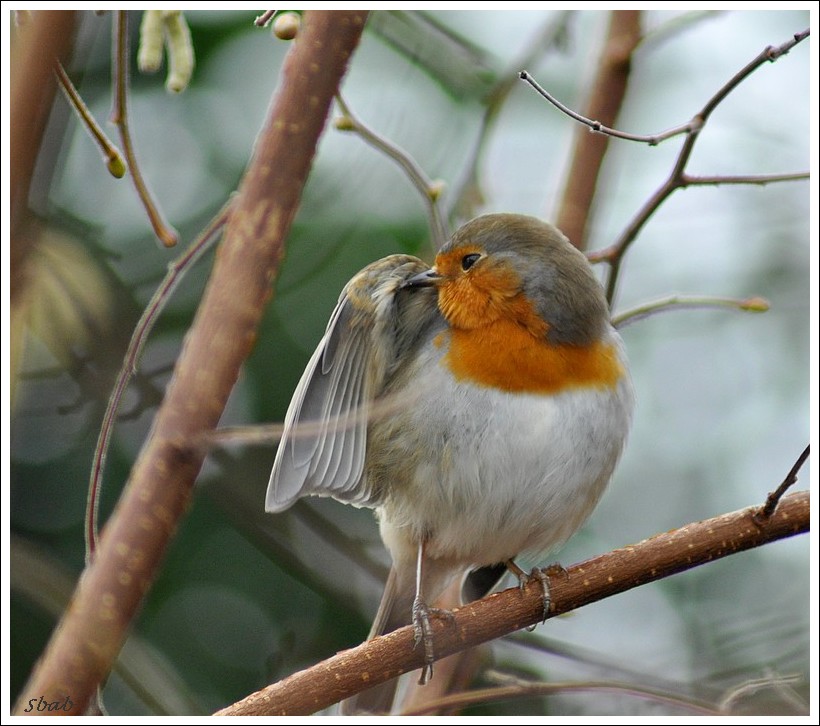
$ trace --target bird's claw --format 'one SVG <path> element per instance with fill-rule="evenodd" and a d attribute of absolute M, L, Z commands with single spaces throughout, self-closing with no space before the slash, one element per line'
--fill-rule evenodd
<path fill-rule="evenodd" d="M 430 623 L 430 617 L 438 617 L 453 621 L 453 612 L 445 609 L 430 607 L 418 597 L 413 602 L 412 614 L 415 640 L 415 647 L 422 643 L 424 650 L 424 664 L 418 681 L 419 685 L 424 685 L 431 679 L 433 671 L 433 664 L 435 659 L 432 629 Z"/>
<path fill-rule="evenodd" d="M 542 605 L 543 609 L 542 618 L 542 623 L 546 621 L 549 615 L 551 604 L 551 598 L 549 586 L 549 577 L 544 571 L 536 567 L 534 567 L 529 574 L 518 568 L 512 572 L 518 577 L 520 589 L 524 590 L 527 585 L 534 580 L 540 581 L 542 589 Z M 529 633 L 536 628 L 536 624 L 527 627 L 526 629 Z M 547 569 L 551 571 L 553 566 Z"/>

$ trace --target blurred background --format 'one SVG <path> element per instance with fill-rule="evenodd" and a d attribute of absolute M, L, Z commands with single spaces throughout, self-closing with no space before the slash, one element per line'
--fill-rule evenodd
<path fill-rule="evenodd" d="M 130 182 L 107 175 L 98 150 L 60 95 L 55 99 L 29 202 L 38 219 L 37 262 L 11 416 L 10 506 L 11 624 L 11 700 L 15 699 L 55 625 L 84 562 L 83 524 L 90 464 L 106 401 L 134 325 L 168 267 L 237 187 L 278 79 L 288 43 L 253 25 L 253 12 L 189 11 L 197 64 L 191 86 L 178 97 L 164 91 L 164 74 L 142 76 L 135 67 L 139 13 L 131 13 L 131 126 L 143 172 L 168 219 L 181 233 L 179 250 L 159 247 Z M 585 528 L 552 558 L 566 565 L 675 527 L 761 502 L 781 481 L 809 440 L 810 186 L 804 181 L 759 186 L 702 187 L 678 192 L 654 215 L 626 257 L 614 312 L 672 293 L 765 298 L 772 303 L 767 314 L 686 310 L 652 317 L 623 329 L 639 400 L 630 444 L 609 490 Z M 207 714 L 364 639 L 389 565 L 371 513 L 326 500 L 302 501 L 284 515 L 265 515 L 262 502 L 276 445 L 229 445 L 214 451 L 198 480 L 196 496 L 103 695 L 111 714 Z M 355 116 L 411 154 L 431 178 L 447 184 L 441 201 L 452 226 L 481 212 L 508 211 L 554 218 L 577 126 L 514 77 L 524 67 L 563 103 L 583 109 L 608 22 L 606 11 L 374 12 L 342 89 Z M 809 537 L 802 536 L 758 549 L 614 597 L 487 648 L 487 664 L 496 671 L 552 681 L 614 680 L 718 703 L 729 697 L 739 713 L 807 713 L 810 660 Z M 420 196 L 396 165 L 356 136 L 328 126 L 320 147 L 256 347 L 244 370 L 221 423 L 240 425 L 282 421 L 290 396 L 345 282 L 369 261 L 400 250 L 433 259 L 426 214 Z M 720 87 L 767 45 L 779 45 L 810 24 L 806 11 L 683 13 L 647 11 L 618 128 L 652 134 L 689 120 Z M 780 60 L 760 68 L 719 106 L 698 141 L 688 170 L 693 174 L 764 174 L 808 170 L 810 163 L 810 38 Z M 100 516 L 110 513 L 145 437 L 208 275 L 212 254 L 191 269 L 156 324 L 121 410 L 107 464 Z M 611 141 L 588 238 L 592 250 L 611 244 L 670 172 L 682 138 L 654 146 Z M 111 108 L 111 14 L 82 13 L 70 74 L 95 117 L 104 125 Z M 633 695 L 590 691 L 484 706 L 476 714 L 653 715 L 686 713 Z M 490 102 L 504 86 L 510 91 L 501 105 Z M 800 474 L 800 488 L 808 487 L 810 464 Z M 745 687 L 760 678 L 776 682 L 759 688 Z"/>

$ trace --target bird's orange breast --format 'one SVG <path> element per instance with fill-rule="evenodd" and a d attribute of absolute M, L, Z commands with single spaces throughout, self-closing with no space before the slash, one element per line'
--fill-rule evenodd
<path fill-rule="evenodd" d="M 623 374 L 624 370 L 614 345 L 607 342 L 597 342 L 587 346 L 551 345 L 545 340 L 537 338 L 516 322 L 500 318 L 491 324 L 472 329 L 452 328 L 441 334 L 439 342 L 448 346 L 443 362 L 451 371 L 456 379 L 511 392 L 553 394 L 572 387 L 610 388 L 615 386 Z"/>

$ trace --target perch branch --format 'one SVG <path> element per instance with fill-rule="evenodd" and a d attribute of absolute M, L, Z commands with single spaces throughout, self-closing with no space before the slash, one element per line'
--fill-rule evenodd
<path fill-rule="evenodd" d="M 785 497 L 769 520 L 759 523 L 753 520 L 758 507 L 750 507 L 657 535 L 634 545 L 613 551 L 573 566 L 560 575 L 554 575 L 547 569 L 552 600 L 551 618 L 607 597 L 729 555 L 807 531 L 809 527 L 809 492 L 801 491 Z M 375 638 L 271 685 L 220 711 L 215 715 L 307 715 L 328 707 L 342 699 L 422 666 L 425 654 L 414 646 L 413 628 L 408 626 L 381 637 Z M 436 620 L 433 625 L 437 657 L 443 657 L 540 622 L 544 616 L 541 583 L 534 582 L 524 588 L 514 587 L 472 603 L 455 611 L 453 622 Z"/>

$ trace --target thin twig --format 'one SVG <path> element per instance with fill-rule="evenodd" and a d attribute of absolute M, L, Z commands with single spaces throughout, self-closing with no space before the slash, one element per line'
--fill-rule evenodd
<path fill-rule="evenodd" d="M 737 175 L 695 176 L 683 174 L 681 179 L 680 188 L 695 186 L 744 185 L 755 185 L 764 186 L 771 183 L 806 180 L 810 178 L 810 172 L 795 172 L 791 173 L 756 175 Z"/>
<path fill-rule="evenodd" d="M 419 165 L 407 152 L 370 129 L 354 116 L 340 94 L 335 97 L 344 115 L 334 123 L 336 128 L 343 131 L 354 131 L 367 143 L 391 158 L 402 168 L 413 185 L 423 197 L 427 211 L 433 240 L 436 249 L 440 248 L 449 236 L 447 227 L 442 217 L 437 202 L 441 192 L 441 185 L 430 180 Z"/>
<path fill-rule="evenodd" d="M 668 692 L 635 684 L 606 681 L 569 681 L 567 682 L 543 683 L 522 682 L 515 685 L 486 688 L 450 695 L 431 701 L 422 706 L 402 712 L 402 716 L 416 716 L 437 713 L 444 711 L 456 711 L 472 706 L 500 701 L 570 693 L 602 692 L 623 694 L 661 704 L 674 706 L 684 711 L 699 715 L 720 715 L 720 711 L 709 704 L 690 698 L 674 695 Z"/>
<path fill-rule="evenodd" d="M 114 178 L 121 178 L 125 175 L 127 168 L 120 152 L 110 140 L 96 121 L 67 74 L 59 60 L 55 65 L 55 74 L 69 102 L 73 107 L 89 132 L 100 148 L 105 157 L 108 170 Z"/>
<path fill-rule="evenodd" d="M 690 158 L 700 131 L 720 101 L 745 78 L 766 62 L 772 62 L 786 53 L 809 35 L 809 30 L 793 35 L 793 38 L 775 49 L 769 46 L 765 49 L 717 91 L 690 123 L 692 129 L 686 136 L 671 173 L 663 185 L 654 192 L 613 245 L 598 254 L 597 258 L 609 262 L 610 268 L 606 286 L 608 302 L 613 303 L 621 266 L 627 250 L 654 213 L 671 194 L 678 189 L 686 186 L 687 180 L 685 168 Z"/>
<path fill-rule="evenodd" d="M 127 11 L 121 10 L 115 12 L 114 33 L 114 73 L 115 101 L 110 120 L 118 127 L 125 157 L 138 194 L 146 211 L 155 234 L 165 247 L 172 247 L 178 243 L 178 235 L 175 229 L 168 224 L 154 200 L 139 168 L 129 127 L 127 107 L 128 66 Z"/>
<path fill-rule="evenodd" d="M 267 10 L 261 15 L 255 18 L 254 23 L 257 27 L 263 27 L 267 26 L 278 10 Z"/>
<path fill-rule="evenodd" d="M 719 703 L 719 708 L 722 713 L 728 714 L 736 701 L 747 695 L 753 695 L 763 689 L 781 689 L 785 686 L 790 686 L 794 684 L 798 684 L 804 681 L 803 677 L 798 675 L 789 675 L 785 676 L 769 676 L 757 679 L 750 680 L 738 687 L 731 689 Z M 801 702 L 796 703 L 789 698 L 792 706 L 805 709 L 805 704 Z"/>
<path fill-rule="evenodd" d="M 662 132 L 650 135 L 643 135 L 626 132 L 606 126 L 600 122 L 586 117 L 560 102 L 538 83 L 527 70 L 522 70 L 518 76 L 530 85 L 536 92 L 569 117 L 589 127 L 591 131 L 626 140 L 644 143 L 653 146 L 675 136 L 697 132 L 702 128 L 703 124 L 717 105 L 749 75 L 766 61 L 773 62 L 790 51 L 794 46 L 810 35 L 810 29 L 794 34 L 792 39 L 778 47 L 767 46 L 761 53 L 734 76 L 713 96 L 700 112 L 689 121 Z"/>
<path fill-rule="evenodd" d="M 789 472 L 784 480 L 775 491 L 769 494 L 763 507 L 756 513 L 754 518 L 757 523 L 761 523 L 767 521 L 773 514 L 779 502 L 787 490 L 796 483 L 798 473 L 809 456 L 811 446 L 807 445 Z"/>
<path fill-rule="evenodd" d="M 748 312 L 766 312 L 769 308 L 769 302 L 760 297 L 752 297 L 743 299 L 697 296 L 672 295 L 661 299 L 645 303 L 612 317 L 612 323 L 614 327 L 621 329 L 633 323 L 658 313 L 674 309 L 678 310 L 687 309 L 728 308 Z"/>
<path fill-rule="evenodd" d="M 520 78 L 526 82 L 540 95 L 569 117 L 589 127 L 591 132 L 640 143 L 646 143 L 651 146 L 656 145 L 665 140 L 681 134 L 690 133 L 693 129 L 691 121 L 656 134 L 650 135 L 640 135 L 622 131 L 606 126 L 599 121 L 590 119 L 573 110 L 559 101 L 538 83 L 527 70 L 522 70 L 519 74 Z"/>
<path fill-rule="evenodd" d="M 209 223 L 180 258 L 171 264 L 165 277 L 146 307 L 133 333 L 104 414 L 93 458 L 85 516 L 86 562 L 92 561 L 97 542 L 99 497 L 107 454 L 118 410 L 127 387 L 136 370 L 145 343 L 155 323 L 174 291 L 185 275 L 210 247 L 213 236 L 226 223 L 231 205 L 230 200 Z"/>
<path fill-rule="evenodd" d="M 787 53 L 810 35 L 810 28 L 794 34 L 791 39 L 776 47 L 768 46 L 742 69 L 731 78 L 709 101 L 699 114 L 705 123 L 707 118 L 726 97 L 750 75 L 766 62 L 773 62 Z"/>
<path fill-rule="evenodd" d="M 497 81 L 484 98 L 485 106 L 477 138 L 473 145 L 466 169 L 458 183 L 454 185 L 454 193 L 448 196 L 448 219 L 454 214 L 468 219 L 474 217 L 474 208 L 484 203 L 480 187 L 480 167 L 491 133 L 502 110 L 516 85 L 517 75 L 515 69 L 534 64 L 549 52 L 557 49 L 564 41 L 568 32 L 568 24 L 575 10 L 564 10 L 551 15 L 520 54 L 505 70 L 500 73 Z"/>
<path fill-rule="evenodd" d="M 360 425 L 383 419 L 404 410 L 415 402 L 415 394 L 403 394 L 389 393 L 350 413 L 336 416 L 329 415 L 325 418 L 302 422 L 290 432 L 293 437 L 311 438 L 329 429 L 341 431 Z M 208 453 L 212 447 L 222 447 L 232 445 L 271 445 L 280 440 L 285 428 L 283 423 L 227 426 L 203 433 L 198 441 L 191 442 L 191 446 L 197 448 L 202 453 Z"/>
<path fill-rule="evenodd" d="M 726 12 L 725 10 L 695 10 L 676 15 L 669 20 L 647 31 L 644 35 L 641 42 L 641 50 L 644 51 L 648 48 L 661 45 L 677 35 L 688 31 L 697 24 L 714 18 Z"/>

